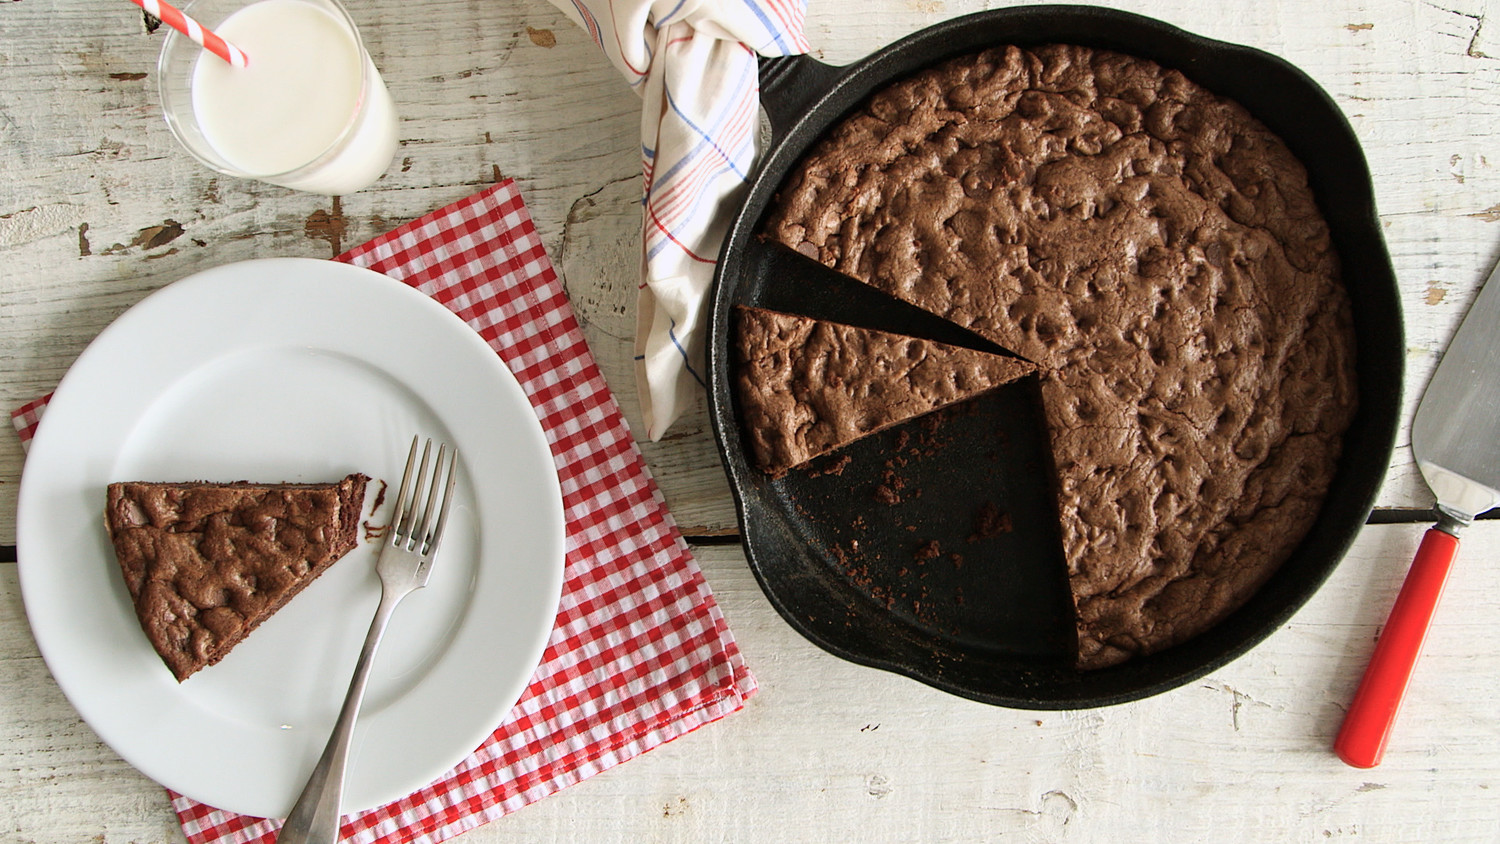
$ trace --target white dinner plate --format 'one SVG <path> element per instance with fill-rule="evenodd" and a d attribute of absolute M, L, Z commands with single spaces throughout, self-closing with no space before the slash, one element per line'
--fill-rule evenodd
<path fill-rule="evenodd" d="M 379 597 L 375 541 L 368 539 L 274 615 L 218 664 L 177 683 L 139 627 L 103 523 L 105 486 L 112 481 L 330 481 L 358 471 L 373 477 L 364 512 L 370 525 L 385 524 L 385 512 L 370 513 L 382 480 L 396 486 L 414 433 L 453 443 L 461 455 L 458 494 L 429 585 L 399 605 L 375 660 L 351 756 L 344 807 L 345 814 L 399 799 L 439 777 L 479 745 L 507 717 L 537 665 L 555 619 L 562 582 L 564 526 L 558 477 L 539 422 L 517 381 L 484 341 L 450 310 L 406 285 L 371 271 L 322 259 L 267 259 L 221 266 L 168 285 L 123 314 L 86 349 L 59 385 L 30 446 L 17 508 L 19 575 L 27 614 L 45 661 L 67 697 L 101 738 L 144 774 L 187 796 L 226 810 L 262 817 L 284 817 L 322 751 Z"/>

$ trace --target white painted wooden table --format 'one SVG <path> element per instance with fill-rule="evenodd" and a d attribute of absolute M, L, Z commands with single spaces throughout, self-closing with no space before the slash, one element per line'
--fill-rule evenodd
<path fill-rule="evenodd" d="M 1500 842 L 1500 521 L 1470 530 L 1392 748 L 1381 768 L 1361 772 L 1342 766 L 1327 748 L 1423 528 L 1418 512 L 1431 506 L 1402 437 L 1377 513 L 1406 523 L 1370 525 L 1328 584 L 1287 626 L 1246 656 L 1199 682 L 1143 702 L 1095 711 L 1039 713 L 985 707 L 828 656 L 790 631 L 758 591 L 736 544 L 736 523 L 701 407 L 644 451 L 763 687 L 744 711 L 477 831 L 462 841 L 1242 841 Z M 639 420 L 630 373 L 638 180 L 638 102 L 582 33 L 543 0 L 349 0 L 403 114 L 399 158 L 376 188 L 336 201 L 213 176 L 173 147 L 155 101 L 153 72 L 162 34 L 148 32 L 139 10 L 118 0 L 0 2 L 0 401 L 7 410 L 50 389 L 89 340 L 122 311 L 159 286 L 212 265 L 266 255 L 328 256 L 505 176 L 517 178 L 604 369 L 633 422 Z M 1129 1 L 1109 4 L 1281 55 L 1312 74 L 1346 113 L 1365 146 L 1406 309 L 1409 407 L 1500 247 L 1500 8 L 1479 0 Z M 19 842 L 166 842 L 182 840 L 164 792 L 113 755 L 77 717 L 46 672 L 26 624 L 12 562 L 0 563 L 0 840 Z M 964 0 L 812 0 L 807 33 L 821 59 L 842 64 L 933 21 L 987 6 Z M 0 435 L 0 549 L 13 561 L 15 499 L 23 456 L 14 438 Z"/>

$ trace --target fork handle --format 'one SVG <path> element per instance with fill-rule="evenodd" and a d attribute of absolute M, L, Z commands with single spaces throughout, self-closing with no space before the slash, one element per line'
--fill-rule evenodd
<path fill-rule="evenodd" d="M 334 844 L 338 839 L 341 815 L 340 811 L 349 746 L 366 687 L 373 656 L 394 610 L 404 594 L 393 594 L 383 587 L 381 600 L 369 629 L 338 719 L 322 754 L 298 799 L 277 836 L 277 844 Z"/>

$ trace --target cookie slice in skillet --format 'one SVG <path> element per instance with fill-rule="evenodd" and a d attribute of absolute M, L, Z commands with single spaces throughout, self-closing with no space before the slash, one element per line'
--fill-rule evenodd
<path fill-rule="evenodd" d="M 179 682 L 222 659 L 254 629 L 356 546 L 367 476 L 355 473 L 335 483 L 295 484 L 122 482 L 108 485 L 105 521 L 143 632 Z"/>
<path fill-rule="evenodd" d="M 863 437 L 1033 374 L 1037 368 L 1030 362 L 911 337 L 744 306 L 736 308 L 737 387 L 747 434 L 758 466 L 773 477 Z"/>

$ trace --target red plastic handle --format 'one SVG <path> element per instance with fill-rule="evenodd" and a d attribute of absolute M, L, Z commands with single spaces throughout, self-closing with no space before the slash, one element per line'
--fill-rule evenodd
<path fill-rule="evenodd" d="M 1335 751 L 1343 761 L 1354 767 L 1370 768 L 1380 764 L 1395 719 L 1459 544 L 1456 537 L 1437 528 L 1431 528 L 1426 533 L 1381 635 L 1334 744 Z"/>

